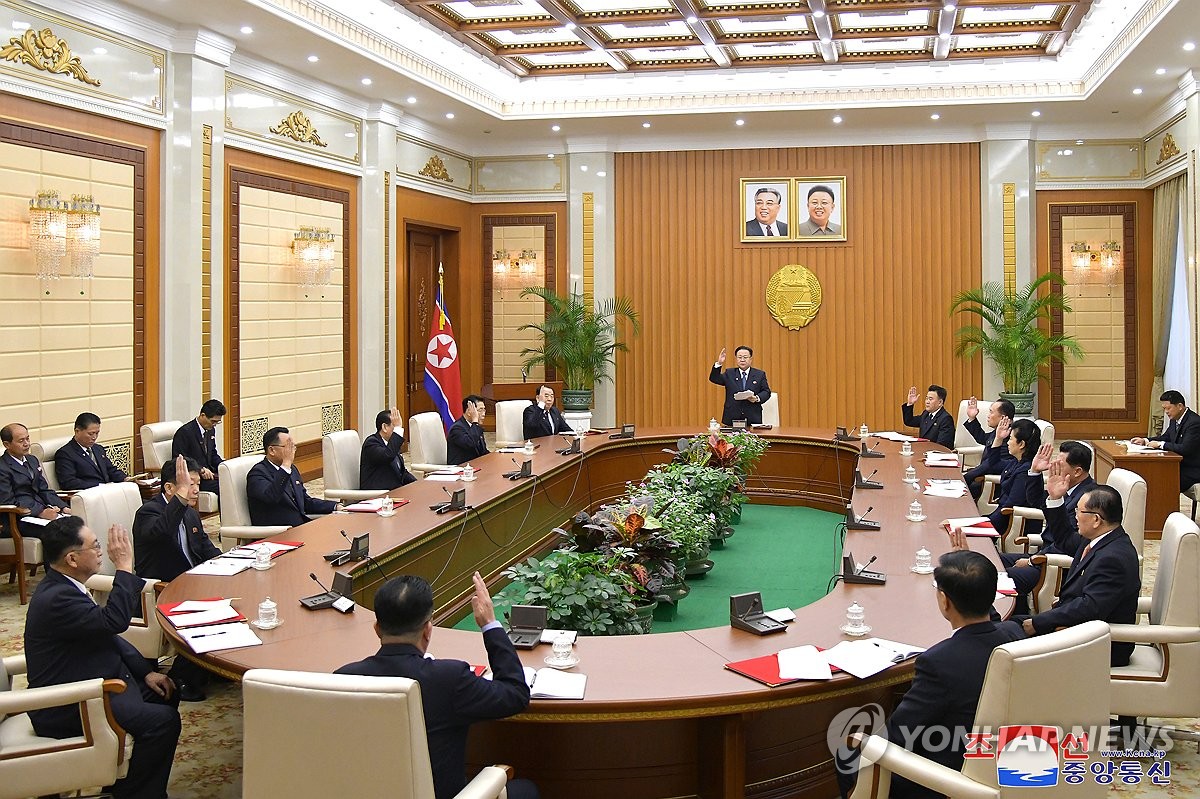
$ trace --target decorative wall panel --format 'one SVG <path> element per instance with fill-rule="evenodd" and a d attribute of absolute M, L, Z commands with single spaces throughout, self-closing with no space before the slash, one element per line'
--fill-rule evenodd
<path fill-rule="evenodd" d="M 1150 177 L 1184 162 L 1189 146 L 1187 121 L 1184 113 L 1146 137 L 1143 149 L 1145 174 Z"/>
<path fill-rule="evenodd" d="M 565 191 L 565 177 L 566 159 L 562 157 L 549 158 L 543 157 L 493 157 L 475 160 L 476 194 L 481 195 L 504 194 L 542 194 L 561 193 Z"/>
<path fill-rule="evenodd" d="M 1137 180 L 1143 176 L 1141 160 L 1142 143 L 1138 140 L 1119 140 L 1115 141 L 1085 141 L 1081 144 L 1076 141 L 1043 141 L 1037 143 L 1037 179 L 1041 182 L 1065 183 L 1104 180 Z"/>
<path fill-rule="evenodd" d="M 423 141 L 400 133 L 397 137 L 397 173 L 404 177 L 437 187 L 450 194 L 470 194 L 473 190 L 473 166 L 470 157 L 453 151 L 433 146 Z"/>
<path fill-rule="evenodd" d="M 313 156 L 325 157 L 354 165 L 360 164 L 361 120 L 333 109 L 320 106 L 296 96 L 242 78 L 230 76 L 226 80 L 226 129 L 249 138 L 289 148 Z"/>

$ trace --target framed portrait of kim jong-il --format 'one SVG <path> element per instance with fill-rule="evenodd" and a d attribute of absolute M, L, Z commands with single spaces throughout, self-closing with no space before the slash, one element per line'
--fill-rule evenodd
<path fill-rule="evenodd" d="M 794 200 L 795 240 L 813 243 L 830 242 L 842 242 L 847 240 L 846 193 L 846 177 L 794 178 L 795 193 Z"/>
<path fill-rule="evenodd" d="M 740 183 L 742 204 L 737 223 L 742 233 L 740 241 L 750 243 L 767 243 L 791 240 L 792 226 L 790 212 L 792 205 L 791 178 L 741 178 Z"/>

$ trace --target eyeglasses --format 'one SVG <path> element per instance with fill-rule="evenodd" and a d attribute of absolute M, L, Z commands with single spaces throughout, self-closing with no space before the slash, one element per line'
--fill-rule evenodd
<path fill-rule="evenodd" d="M 1075 510 L 1076 513 L 1093 515 L 1100 521 L 1106 521 L 1103 515 L 1097 512 L 1082 509 L 1077 506 Z"/>
<path fill-rule="evenodd" d="M 92 545 L 84 547 L 79 547 L 68 550 L 68 554 L 74 552 L 80 552 L 89 550 L 93 550 L 97 552 L 102 552 L 102 546 L 99 540 L 96 540 Z"/>

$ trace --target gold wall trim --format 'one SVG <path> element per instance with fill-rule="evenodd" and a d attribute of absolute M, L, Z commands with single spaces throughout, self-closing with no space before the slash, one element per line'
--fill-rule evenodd
<path fill-rule="evenodd" d="M 324 148 L 328 148 L 328 143 L 322 140 L 311 119 L 302 110 L 296 110 L 284 117 L 277 125 L 269 127 L 268 132 L 285 137 L 300 143 L 305 143 Z"/>
<path fill-rule="evenodd" d="M 362 120 L 356 117 L 338 110 L 317 104 L 295 95 L 238 76 L 226 75 L 226 98 L 225 131 L 313 155 L 314 151 L 308 145 L 315 145 L 326 149 L 316 155 L 345 163 L 357 165 L 361 163 Z M 276 125 L 268 127 L 265 134 L 260 126 L 265 121 L 232 114 L 234 95 L 240 92 L 259 95 L 297 109 L 286 116 Z M 355 143 L 352 154 L 338 152 L 338 146 L 328 149 L 328 143 L 316 136 L 315 126 L 310 114 L 321 117 L 335 128 L 345 124 L 347 132 L 353 131 Z M 340 132 L 331 135 L 340 142 Z M 322 143 L 312 141 L 312 136 Z"/>
<path fill-rule="evenodd" d="M 391 245 L 391 172 L 384 171 L 383 261 L 384 277 L 383 283 L 384 293 L 384 381 L 385 403 L 386 407 L 397 407 L 392 390 L 392 362 L 395 355 L 392 343 L 392 330 L 391 319 L 393 311 L 391 300 L 392 292 Z"/>
<path fill-rule="evenodd" d="M 201 335 L 201 356 L 202 402 L 213 396 L 212 389 L 212 179 L 213 127 L 205 124 L 202 129 L 202 141 L 201 246 L 202 250 L 201 273 L 201 312 L 202 316 Z"/>
<path fill-rule="evenodd" d="M 582 196 L 582 232 L 583 236 L 582 247 L 583 281 L 582 292 L 586 307 L 594 307 L 595 228 L 594 213 L 595 200 L 593 192 L 584 192 Z"/>
<path fill-rule="evenodd" d="M 54 34 L 51 28 L 47 27 L 35 32 L 31 27 L 20 37 L 11 37 L 8 45 L 0 49 L 0 58 L 29 66 L 37 70 L 52 74 L 69 76 L 85 84 L 97 87 L 101 85 L 101 81 L 89 75 L 79 56 L 73 53 L 68 42 Z"/>
<path fill-rule="evenodd" d="M 1016 183 L 1003 183 L 1002 217 L 1003 235 L 1003 254 L 1004 286 L 1006 293 L 1013 294 L 1016 290 L 1016 212 L 1015 208 L 1016 192 Z"/>
<path fill-rule="evenodd" d="M 1155 165 L 1161 165 L 1166 161 L 1180 155 L 1181 151 L 1171 133 L 1169 133 L 1164 136 Z"/>
<path fill-rule="evenodd" d="M 449 173 L 445 163 L 440 156 L 435 154 L 430 157 L 418 174 L 422 176 L 449 183 L 454 183 L 454 179 Z"/>

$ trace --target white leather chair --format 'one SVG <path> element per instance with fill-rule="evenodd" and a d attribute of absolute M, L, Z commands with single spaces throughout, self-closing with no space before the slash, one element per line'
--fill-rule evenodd
<path fill-rule="evenodd" d="M 964 468 L 970 468 L 978 465 L 981 461 L 985 446 L 977 443 L 964 426 L 967 419 L 968 400 L 962 400 L 959 405 L 953 449 L 963 457 Z M 988 401 L 978 401 L 980 412 L 977 418 L 985 433 L 992 431 L 986 424 Z"/>
<path fill-rule="evenodd" d="M 1191 485 L 1187 490 L 1183 492 L 1184 496 L 1191 500 L 1191 507 L 1190 516 L 1193 521 L 1196 518 L 1197 506 L 1200 501 L 1200 483 Z"/>
<path fill-rule="evenodd" d="M 51 439 L 47 439 L 31 443 L 31 454 L 41 462 L 45 478 L 50 489 L 62 495 L 66 495 L 57 479 L 55 457 L 59 449 L 73 439 L 70 435 Z"/>
<path fill-rule="evenodd" d="M 115 573 L 115 567 L 107 552 L 107 537 L 109 529 L 113 524 L 119 524 L 132 534 L 134 516 L 143 503 L 138 486 L 132 482 L 102 484 L 79 492 L 72 496 L 70 506 L 71 514 L 80 518 L 93 530 L 103 549 L 103 558 L 99 574 L 111 575 Z"/>
<path fill-rule="evenodd" d="M 445 432 L 440 415 L 436 412 L 426 412 L 409 417 L 408 435 L 410 470 L 423 477 L 427 473 L 448 467 Z"/>
<path fill-rule="evenodd" d="M 995 731 L 1005 725 L 1056 725 L 1066 731 L 1080 727 L 1090 732 L 1108 727 L 1110 702 L 1104 688 L 1109 673 L 1110 639 L 1107 623 L 1094 621 L 1048 634 L 997 646 L 990 658 L 973 727 Z M 893 773 L 950 796 L 976 798 L 1021 797 L 1029 794 L 1028 788 L 1002 789 L 998 787 L 996 759 L 965 759 L 961 773 L 926 759 L 878 736 L 857 733 L 852 737 L 863 744 L 859 777 L 853 799 L 887 797 Z M 1109 788 L 1087 778 L 1082 785 L 1071 786 L 1071 797 L 1107 797 Z M 1100 736 L 1090 735 L 1087 746 L 1094 757 L 1104 744 Z"/>
<path fill-rule="evenodd" d="M 523 444 L 523 410 L 531 404 L 528 400 L 506 400 L 497 402 L 495 406 L 496 426 L 496 447 L 518 446 Z"/>
<path fill-rule="evenodd" d="M 170 459 L 174 434 L 183 423 L 177 420 L 172 420 L 141 425 L 140 432 L 144 464 L 151 479 L 160 477 L 162 466 Z M 218 497 L 212 492 L 202 491 L 199 496 L 197 508 L 201 514 L 212 514 L 219 512 Z"/>
<path fill-rule="evenodd" d="M 1200 718 L 1200 691 L 1195 690 L 1200 681 L 1200 526 L 1177 511 L 1168 517 L 1163 529 L 1158 570 L 1151 596 L 1139 598 L 1139 613 L 1148 615 L 1149 624 L 1111 625 L 1112 640 L 1136 643 L 1129 665 L 1112 668 L 1112 712 L 1119 715 L 1145 717 Z M 1200 733 L 1172 729 L 1171 739 L 1187 739 L 1200 745 Z"/>
<path fill-rule="evenodd" d="M 1048 444 L 1055 445 L 1055 428 L 1053 424 L 1043 419 L 1035 419 L 1034 422 L 1038 426 L 1042 445 Z"/>
<path fill-rule="evenodd" d="M 127 769 L 124 733 L 111 718 L 109 695 L 125 690 L 124 682 L 99 678 L 46 687 L 13 689 L 13 676 L 26 673 L 25 656 L 20 655 L 0 658 L 0 796 L 7 798 L 41 796 L 111 784 L 124 775 Z M 64 739 L 40 737 L 34 732 L 28 711 L 50 707 L 77 704 L 80 708 L 84 727 L 81 735 Z"/>
<path fill-rule="evenodd" d="M 762 423 L 765 425 L 771 425 L 777 428 L 780 424 L 778 401 L 778 392 L 772 392 L 770 397 L 762 406 Z"/>
<path fill-rule="evenodd" d="M 324 435 L 322 439 L 323 473 L 325 487 L 324 494 L 326 499 L 354 502 L 385 496 L 387 490 L 360 490 L 360 461 L 362 446 L 362 439 L 358 430 L 341 430 Z"/>
<path fill-rule="evenodd" d="M 285 797 L 292 799 L 326 799 L 330 796 L 379 796 L 384 785 L 389 799 L 433 799 L 433 783 L 419 683 L 411 679 L 253 669 L 243 676 L 244 733 L 243 788 L 244 798 Z M 491 766 L 484 768 L 458 795 L 458 799 L 502 799 L 506 794 L 507 768 Z M 314 756 L 312 719 L 322 719 L 335 733 L 321 736 L 319 757 Z M 330 764 L 371 764 L 367 767 L 337 768 Z"/>
<path fill-rule="evenodd" d="M 219 536 L 221 548 L 226 550 L 245 541 L 251 541 L 269 537 L 288 530 L 289 526 L 253 526 L 249 512 L 246 488 L 248 471 L 263 458 L 257 454 L 223 460 L 219 467 L 219 478 L 221 498 L 221 523 Z"/>

